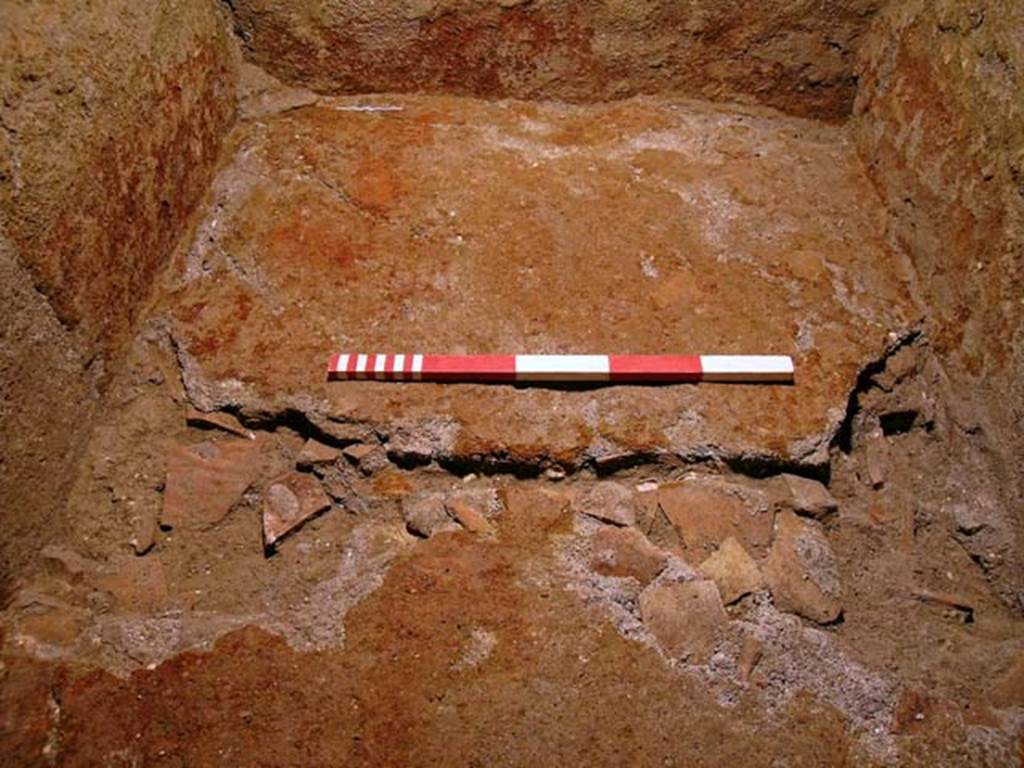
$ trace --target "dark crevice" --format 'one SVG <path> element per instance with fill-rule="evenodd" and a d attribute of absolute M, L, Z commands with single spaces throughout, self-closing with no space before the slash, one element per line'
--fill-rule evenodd
<path fill-rule="evenodd" d="M 407 471 L 427 466 L 433 461 L 431 457 L 416 453 L 397 451 L 387 451 L 386 455 L 389 461 L 399 468 Z"/>
<path fill-rule="evenodd" d="M 237 38 L 244 48 L 249 49 L 252 41 L 250 33 L 245 29 L 240 20 L 235 4 L 234 0 L 220 0 L 221 4 L 224 8 L 229 17 L 233 34 Z"/>
<path fill-rule="evenodd" d="M 813 463 L 806 463 L 777 456 L 743 454 L 735 457 L 724 457 L 723 461 L 728 468 L 738 474 L 757 480 L 764 479 L 783 474 L 797 475 L 818 481 L 825 485 L 829 484 L 831 477 L 831 466 L 829 462 Z"/>
<path fill-rule="evenodd" d="M 617 472 L 638 467 L 660 464 L 658 454 L 650 452 L 629 453 L 615 454 L 590 460 L 588 464 L 592 466 L 596 475 L 600 477 L 608 476 Z"/>
<path fill-rule="evenodd" d="M 229 413 L 237 418 L 240 423 L 247 428 L 254 430 L 273 432 L 283 428 L 291 430 L 306 439 L 313 439 L 323 444 L 338 448 L 342 448 L 357 441 L 339 439 L 324 430 L 311 421 L 304 411 L 294 408 L 289 408 L 276 412 L 249 412 L 236 405 L 230 405 L 221 409 L 224 413 Z"/>
<path fill-rule="evenodd" d="M 437 464 L 444 470 L 458 476 L 477 474 L 486 476 L 509 475 L 518 479 L 532 479 L 540 476 L 545 468 L 544 461 L 538 458 L 532 460 L 500 453 L 438 457 Z M 572 468 L 565 467 L 567 472 L 571 472 Z"/>
<path fill-rule="evenodd" d="M 913 428 L 919 415 L 918 410 L 908 409 L 906 410 L 896 411 L 880 415 L 879 420 L 880 425 L 885 436 L 891 436 L 910 432 Z"/>
<path fill-rule="evenodd" d="M 831 444 L 846 454 L 851 453 L 855 418 L 860 411 L 860 397 L 875 386 L 874 378 L 885 370 L 890 359 L 903 348 L 915 344 L 922 336 L 921 329 L 913 329 L 903 335 L 887 347 L 881 357 L 866 364 L 858 375 L 855 385 L 849 395 L 844 416 Z"/>

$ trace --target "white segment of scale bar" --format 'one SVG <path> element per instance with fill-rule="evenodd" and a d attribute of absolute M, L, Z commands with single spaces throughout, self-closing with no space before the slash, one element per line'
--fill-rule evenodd
<path fill-rule="evenodd" d="M 565 380 L 567 375 L 576 380 L 604 381 L 609 379 L 610 364 L 608 355 L 515 355 L 515 372 L 517 380 L 541 381 L 546 380 Z"/>
<path fill-rule="evenodd" d="M 767 381 L 792 379 L 794 368 L 792 358 L 784 355 L 700 355 L 702 373 L 700 378 L 705 381 Z"/>

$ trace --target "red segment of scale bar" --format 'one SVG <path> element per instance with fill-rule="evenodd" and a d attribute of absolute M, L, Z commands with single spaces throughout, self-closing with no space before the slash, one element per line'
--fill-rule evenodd
<path fill-rule="evenodd" d="M 622 381 L 639 382 L 699 382 L 702 378 L 702 367 L 699 355 L 610 355 L 609 360 L 609 380 L 613 382 Z"/>
<path fill-rule="evenodd" d="M 510 382 L 516 380 L 515 355 L 434 355 L 428 354 L 423 356 L 423 360 L 421 376 L 423 380 L 438 381 Z"/>

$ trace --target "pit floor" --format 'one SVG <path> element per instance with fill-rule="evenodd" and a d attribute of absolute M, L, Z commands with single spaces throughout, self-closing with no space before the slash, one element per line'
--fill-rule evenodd
<path fill-rule="evenodd" d="M 358 99 L 300 98 L 277 110 L 255 110 L 235 130 L 192 236 L 164 276 L 74 483 L 68 524 L 4 613 L 0 753 L 6 764 L 105 765 L 768 765 L 1018 764 L 1023 674 L 1021 628 L 942 521 L 919 513 L 944 495 L 935 468 L 947 461 L 931 426 L 887 437 L 883 482 L 868 440 L 839 448 L 858 378 L 872 364 L 888 378 L 887 398 L 916 397 L 929 387 L 927 350 L 913 343 L 918 317 L 898 254 L 886 244 L 886 213 L 864 177 L 844 130 L 755 109 L 649 99 L 589 107 L 383 95 Z M 839 511 L 807 525 L 825 537 L 841 592 L 842 619 L 821 624 L 778 607 L 766 587 L 728 605 L 709 653 L 676 658 L 638 607 L 645 580 L 602 571 L 595 544 L 609 527 L 579 506 L 599 482 L 616 484 L 637 509 L 636 529 L 666 556 L 661 582 L 692 580 L 705 556 L 732 535 L 766 568 L 783 470 L 829 481 Z M 793 386 L 693 385 L 573 389 L 325 381 L 327 357 L 343 351 L 781 353 L 795 356 L 798 378 Z M 365 449 L 301 471 L 330 494 L 330 507 L 265 552 L 260 517 L 274 479 L 295 472 L 310 441 Z M 460 495 L 487 500 L 487 530 L 475 533 L 447 519 L 427 536 L 409 531 L 411 502 Z M 664 511 L 677 488 L 711 489 L 707 517 L 732 509 L 732 528 L 709 521 L 699 544 Z M 955 594 L 970 610 L 915 596 Z"/>

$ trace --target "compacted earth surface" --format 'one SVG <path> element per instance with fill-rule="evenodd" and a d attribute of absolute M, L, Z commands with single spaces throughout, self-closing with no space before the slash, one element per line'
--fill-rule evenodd
<path fill-rule="evenodd" d="M 1017 765 L 1023 757 L 1024 637 L 1005 574 L 1020 566 L 1010 537 L 978 513 L 992 481 L 948 407 L 951 389 L 927 342 L 910 270 L 886 237 L 887 215 L 854 152 L 847 129 L 758 109 L 649 97 L 589 106 L 432 96 L 323 97 L 267 84 L 251 89 L 193 230 L 162 277 L 71 486 L 68 533 L 44 548 L 40 565 L 14 585 L 1 618 L 0 754 L 5 765 L 935 765 Z M 795 384 L 560 387 L 326 381 L 327 358 L 337 352 L 776 353 L 795 357 Z"/>

